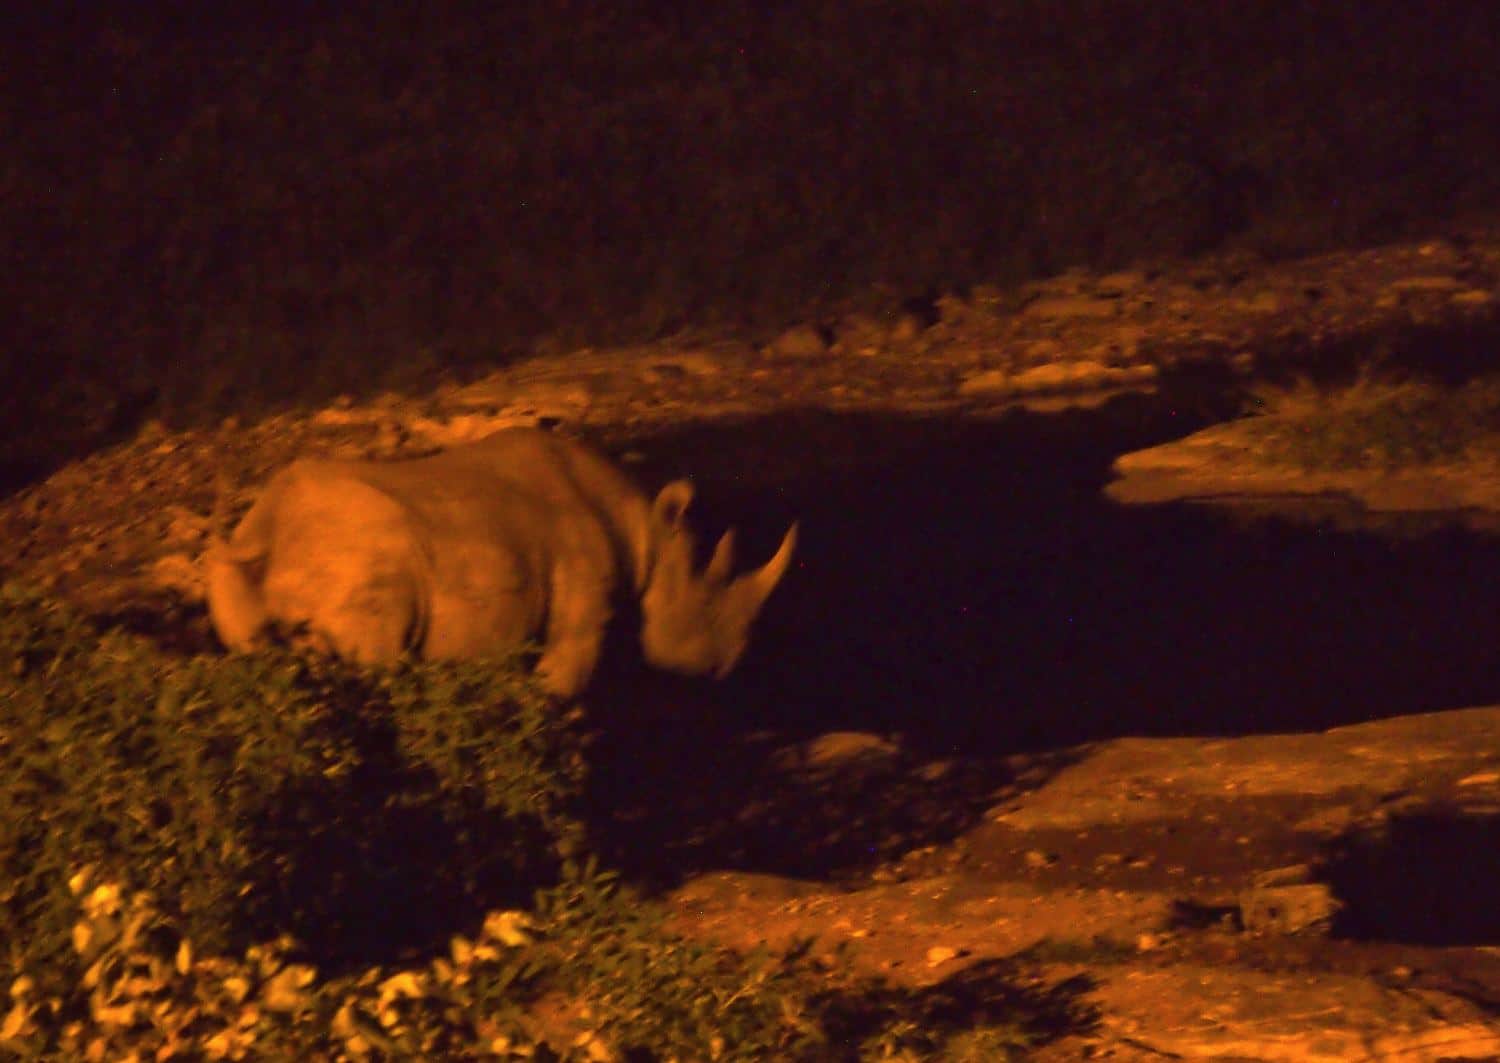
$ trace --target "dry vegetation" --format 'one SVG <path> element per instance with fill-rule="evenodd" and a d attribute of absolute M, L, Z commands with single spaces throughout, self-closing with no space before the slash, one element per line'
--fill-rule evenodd
<path fill-rule="evenodd" d="M 1351 382 L 1341 386 L 1325 386 L 1303 378 L 1289 385 L 1263 386 L 1254 392 L 1251 405 L 1253 438 L 1262 455 L 1271 462 L 1309 470 L 1391 468 L 1455 462 L 1500 453 L 1500 377 L 1486 375 L 1459 386 L 1445 386 L 1434 381 L 1365 369 Z"/>

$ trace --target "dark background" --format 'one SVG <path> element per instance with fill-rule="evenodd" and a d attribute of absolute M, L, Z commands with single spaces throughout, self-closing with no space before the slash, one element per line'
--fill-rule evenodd
<path fill-rule="evenodd" d="M 985 282 L 1004 284 L 1078 265 L 1101 267 L 1236 248 L 1272 257 L 1434 234 L 1500 206 L 1500 5 L 1489 3 L 1087 2 L 1076 0 L 617 3 L 551 0 L 536 3 L 303 5 L 295 17 L 185 5 L 51 5 L 15 15 L 0 61 L 0 285 L 0 460 L 11 468 L 87 447 L 157 415 L 174 423 L 390 387 L 418 387 L 536 351 L 694 331 L 760 339 L 792 321 Z"/>

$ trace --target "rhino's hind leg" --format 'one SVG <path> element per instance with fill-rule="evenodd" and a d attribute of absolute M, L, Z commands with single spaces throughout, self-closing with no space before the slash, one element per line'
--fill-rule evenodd
<path fill-rule="evenodd" d="M 262 590 L 266 611 L 289 642 L 363 664 L 392 663 L 415 642 L 423 623 L 420 550 L 409 513 L 401 503 L 373 487 L 343 474 L 338 465 L 295 464 L 283 478 Z"/>

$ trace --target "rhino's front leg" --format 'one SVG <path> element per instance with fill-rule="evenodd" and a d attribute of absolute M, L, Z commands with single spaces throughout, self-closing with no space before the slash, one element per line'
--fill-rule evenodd
<path fill-rule="evenodd" d="M 594 579 L 582 578 L 562 571 L 554 576 L 544 649 L 536 668 L 536 674 L 544 689 L 558 697 L 569 698 L 577 695 L 587 684 L 597 664 L 610 614 L 611 586 Z"/>

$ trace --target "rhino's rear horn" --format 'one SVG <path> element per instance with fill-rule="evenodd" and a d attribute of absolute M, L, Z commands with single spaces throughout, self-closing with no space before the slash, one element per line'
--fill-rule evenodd
<path fill-rule="evenodd" d="M 728 529 L 718 542 L 704 573 L 705 580 L 709 582 L 723 583 L 728 581 L 733 568 L 735 548 L 735 529 Z"/>
<path fill-rule="evenodd" d="M 784 576 L 790 564 L 797 541 L 798 525 L 794 522 L 789 528 L 778 550 L 766 565 L 735 582 L 734 587 L 740 596 L 740 606 L 748 616 L 754 616 Z"/>

